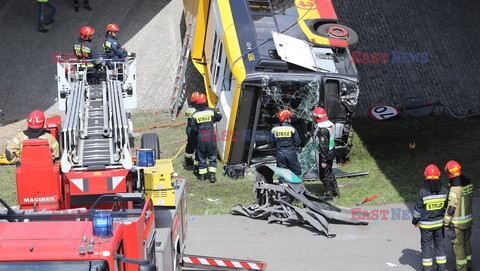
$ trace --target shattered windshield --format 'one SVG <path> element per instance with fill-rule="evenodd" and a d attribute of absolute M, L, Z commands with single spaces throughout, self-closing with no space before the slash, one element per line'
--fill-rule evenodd
<path fill-rule="evenodd" d="M 265 75 L 261 84 L 260 110 L 259 115 L 258 122 L 254 139 L 254 149 L 251 162 L 256 163 L 270 161 L 274 161 L 275 150 L 270 143 L 271 138 L 270 131 L 275 124 L 278 124 L 278 112 L 284 109 L 288 109 L 292 111 L 294 115 L 292 119 L 292 123 L 298 131 L 304 145 L 310 136 L 310 131 L 313 129 L 312 122 L 311 110 L 318 105 L 320 100 L 321 76 L 316 76 L 306 79 L 304 75 L 288 75 L 282 74 L 277 77 L 274 75 Z"/>

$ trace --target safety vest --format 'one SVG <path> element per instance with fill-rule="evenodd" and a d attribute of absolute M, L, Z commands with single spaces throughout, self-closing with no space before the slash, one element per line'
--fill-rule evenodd
<path fill-rule="evenodd" d="M 325 121 L 317 123 L 317 127 L 320 129 L 321 128 L 325 128 L 328 130 L 329 134 L 329 150 L 330 150 L 334 149 L 335 145 L 335 126 L 331 121 L 327 120 L 328 121 Z"/>

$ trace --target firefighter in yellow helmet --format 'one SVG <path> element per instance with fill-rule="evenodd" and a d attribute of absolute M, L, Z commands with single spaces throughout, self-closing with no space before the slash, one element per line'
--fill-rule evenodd
<path fill-rule="evenodd" d="M 414 208 L 412 223 L 416 228 L 420 227 L 421 237 L 422 263 L 423 271 L 431 271 L 435 270 L 442 271 L 446 270 L 446 253 L 444 241 L 443 216 L 444 215 L 448 191 L 442 185 L 440 179 L 440 170 L 436 165 L 430 164 L 425 169 L 424 174 L 425 178 L 423 188 L 419 191 Z M 437 268 L 435 268 L 433 258 L 434 254 Z"/>
<path fill-rule="evenodd" d="M 12 163 L 16 163 L 20 162 L 20 156 L 23 144 L 23 141 L 30 139 L 47 139 L 51 150 L 52 159 L 57 159 L 59 156 L 59 146 L 57 140 L 44 128 L 45 118 L 44 113 L 38 110 L 33 110 L 30 114 L 27 120 L 28 129 L 17 134 L 7 146 L 5 151 L 7 159 Z"/>
<path fill-rule="evenodd" d="M 470 240 L 471 236 L 471 230 L 473 222 L 472 212 L 473 206 L 473 186 L 469 178 L 468 178 L 463 175 L 461 165 L 456 161 L 450 160 L 444 168 L 449 177 L 450 189 L 448 197 L 448 204 L 444 218 L 444 224 L 448 232 L 447 236 L 451 239 L 456 260 L 456 271 L 462 271 L 471 270 L 472 252 Z"/>

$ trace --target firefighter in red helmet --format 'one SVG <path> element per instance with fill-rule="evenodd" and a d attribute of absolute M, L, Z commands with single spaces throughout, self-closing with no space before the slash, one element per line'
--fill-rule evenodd
<path fill-rule="evenodd" d="M 332 169 L 335 156 L 335 125 L 330 121 L 329 121 L 327 113 L 325 109 L 321 107 L 316 107 L 312 112 L 313 118 L 317 125 L 314 137 L 315 147 L 318 153 L 317 159 L 319 176 L 325 188 L 325 193 L 323 199 L 330 200 L 335 196 L 340 197 L 340 194 L 335 176 Z"/>
<path fill-rule="evenodd" d="M 83 26 L 80 30 L 80 35 L 77 42 L 73 45 L 75 55 L 80 61 L 79 67 L 83 69 L 87 69 L 87 77 L 88 81 L 92 84 L 98 84 L 99 82 L 96 72 L 97 72 L 97 68 L 101 65 L 100 55 L 92 43 L 92 37 L 95 31 L 92 27 L 88 26 Z"/>
<path fill-rule="evenodd" d="M 456 271 L 462 271 L 471 270 L 472 253 L 471 242 L 471 230 L 473 222 L 473 185 L 469 178 L 468 178 L 463 175 L 462 168 L 458 162 L 454 160 L 450 160 L 445 166 L 444 170 L 449 176 L 450 189 L 448 197 L 448 203 L 444 219 L 444 225 L 451 234 L 447 235 L 452 239 L 453 250 L 456 258 Z"/>
<path fill-rule="evenodd" d="M 7 145 L 5 153 L 8 160 L 12 163 L 16 163 L 20 162 L 20 156 L 23 144 L 23 141 L 30 139 L 47 139 L 51 150 L 52 159 L 57 159 L 59 156 L 59 146 L 57 141 L 44 127 L 45 117 L 42 111 L 38 110 L 33 110 L 30 114 L 27 120 L 27 129 L 17 134 Z"/>
<path fill-rule="evenodd" d="M 132 53 L 128 52 L 122 48 L 121 44 L 117 41 L 117 35 L 120 29 L 119 28 L 116 24 L 108 24 L 106 30 L 106 37 L 105 41 L 103 45 L 104 51 L 107 57 L 113 59 L 123 59 L 127 57 L 135 57 L 135 53 Z"/>
<path fill-rule="evenodd" d="M 277 167 L 289 169 L 295 174 L 300 177 L 302 172 L 300 164 L 297 156 L 296 147 L 300 147 L 302 142 L 298 132 L 295 127 L 291 123 L 291 118 L 293 117 L 293 113 L 290 110 L 286 109 L 282 110 L 278 113 L 278 119 L 280 123 L 278 125 L 274 125 L 271 131 L 273 137 L 271 141 L 270 140 L 270 145 L 276 149 L 276 159 Z"/>
<path fill-rule="evenodd" d="M 187 117 L 187 127 L 186 125 L 187 143 L 185 153 L 184 166 L 187 167 L 194 165 L 194 159 L 193 161 L 195 151 L 197 144 L 197 135 L 192 132 L 192 121 L 193 123 L 192 115 L 196 112 L 197 108 L 197 103 L 196 105 L 197 100 L 200 95 L 200 92 L 194 92 L 191 96 L 189 107 L 185 112 L 185 114 Z M 196 158 L 195 161 L 198 163 Z"/>
<path fill-rule="evenodd" d="M 211 183 L 216 182 L 217 153 L 216 144 L 216 136 L 214 132 L 214 124 L 222 119 L 222 115 L 217 112 L 213 109 L 208 107 L 207 102 L 207 98 L 205 94 L 199 94 L 196 101 L 197 109 L 192 118 L 192 133 L 197 134 L 197 146 L 196 151 L 198 159 L 198 172 L 200 181 L 206 181 L 207 172 Z M 207 158 L 208 160 L 208 168 L 207 165 Z"/>
<path fill-rule="evenodd" d="M 424 169 L 424 179 L 423 188 L 419 191 L 414 208 L 412 223 L 416 228 L 420 227 L 421 237 L 422 263 L 424 271 L 437 270 L 442 271 L 446 270 L 446 253 L 444 241 L 443 216 L 444 216 L 448 191 L 442 185 L 440 179 L 440 171 L 436 165 L 430 164 Z M 435 256 L 436 268 L 434 262 L 433 256 Z"/>

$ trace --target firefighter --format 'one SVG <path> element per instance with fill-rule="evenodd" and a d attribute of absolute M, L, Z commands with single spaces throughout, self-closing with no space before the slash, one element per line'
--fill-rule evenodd
<path fill-rule="evenodd" d="M 318 152 L 318 161 L 317 159 L 319 176 L 325 188 L 325 194 L 323 199 L 328 200 L 332 200 L 334 196 L 340 197 L 337 181 L 332 169 L 335 156 L 335 126 L 329 119 L 326 110 L 321 107 L 316 107 L 312 112 L 313 117 L 317 125 L 317 127 L 314 135 L 315 147 Z"/>
<path fill-rule="evenodd" d="M 27 119 L 27 129 L 22 132 L 18 133 L 7 146 L 5 151 L 6 157 L 12 164 L 20 162 L 20 156 L 23 144 L 23 141 L 30 139 L 47 139 L 50 147 L 53 160 L 59 158 L 59 146 L 57 141 L 44 127 L 45 119 L 44 112 L 37 110 L 32 111 Z"/>
<path fill-rule="evenodd" d="M 196 153 L 198 153 L 198 168 L 199 178 L 201 181 L 205 181 L 208 172 L 210 182 L 212 183 L 216 182 L 216 161 L 217 157 L 216 142 L 216 136 L 214 133 L 214 123 L 220 121 L 223 116 L 213 109 L 208 107 L 206 103 L 207 102 L 207 98 L 205 94 L 200 94 L 197 99 L 196 103 L 198 108 L 192 117 L 192 132 L 197 134 L 197 144 Z M 209 159 L 208 168 L 207 170 L 207 159 Z"/>
<path fill-rule="evenodd" d="M 92 36 L 95 31 L 92 27 L 88 26 L 83 26 L 80 30 L 80 36 L 78 40 L 74 45 L 74 52 L 77 58 L 80 60 L 81 64 L 79 64 L 81 69 L 87 69 L 87 78 L 90 83 L 95 84 L 99 83 L 97 76 L 97 66 L 101 65 L 100 56 L 98 52 L 91 42 L 92 40 Z M 94 62 L 90 61 L 94 58 Z"/>
<path fill-rule="evenodd" d="M 444 219 L 444 225 L 447 231 L 447 236 L 451 239 L 456 260 L 456 270 L 459 271 L 471 270 L 472 252 L 470 240 L 471 236 L 473 205 L 473 186 L 469 178 L 464 176 L 460 165 L 457 161 L 449 160 L 444 169 L 449 176 L 450 190 L 448 196 L 448 203 Z"/>
<path fill-rule="evenodd" d="M 442 186 L 440 179 L 440 170 L 436 165 L 432 164 L 425 167 L 423 188 L 419 192 L 415 203 L 412 223 L 416 228 L 420 227 L 421 237 L 422 263 L 423 271 L 437 270 L 442 271 L 446 270 L 446 253 L 444 241 L 443 216 L 444 216 L 448 190 Z M 434 269 L 433 259 L 434 253 L 437 267 L 438 268 Z"/>
<path fill-rule="evenodd" d="M 193 159 L 194 157 L 195 150 L 197 145 L 197 134 L 193 133 L 192 132 L 192 124 L 193 120 L 192 117 L 193 115 L 196 111 L 196 103 L 197 99 L 200 94 L 199 92 L 194 92 L 191 96 L 190 102 L 191 101 L 189 108 L 185 111 L 185 115 L 187 116 L 187 124 L 186 129 L 187 139 L 187 143 L 185 151 L 185 156 L 184 165 L 185 167 L 189 167 L 195 164 Z M 197 159 L 194 160 L 197 161 Z"/>
<path fill-rule="evenodd" d="M 298 132 L 292 124 L 291 126 L 291 118 L 293 117 L 293 113 L 290 110 L 286 109 L 278 112 L 278 119 L 280 123 L 278 125 L 274 125 L 271 131 L 273 138 L 270 142 L 271 142 L 271 146 L 276 148 L 276 159 L 277 167 L 284 168 L 288 169 L 298 176 L 302 173 L 300 164 L 297 157 L 296 148 L 301 146 L 301 139 Z"/>
<path fill-rule="evenodd" d="M 119 27 L 115 24 L 108 24 L 106 30 L 106 39 L 103 45 L 104 51 L 107 57 L 113 59 L 124 59 L 127 57 L 135 57 L 135 53 L 128 52 L 122 48 L 122 47 L 116 38 L 119 30 Z"/>

